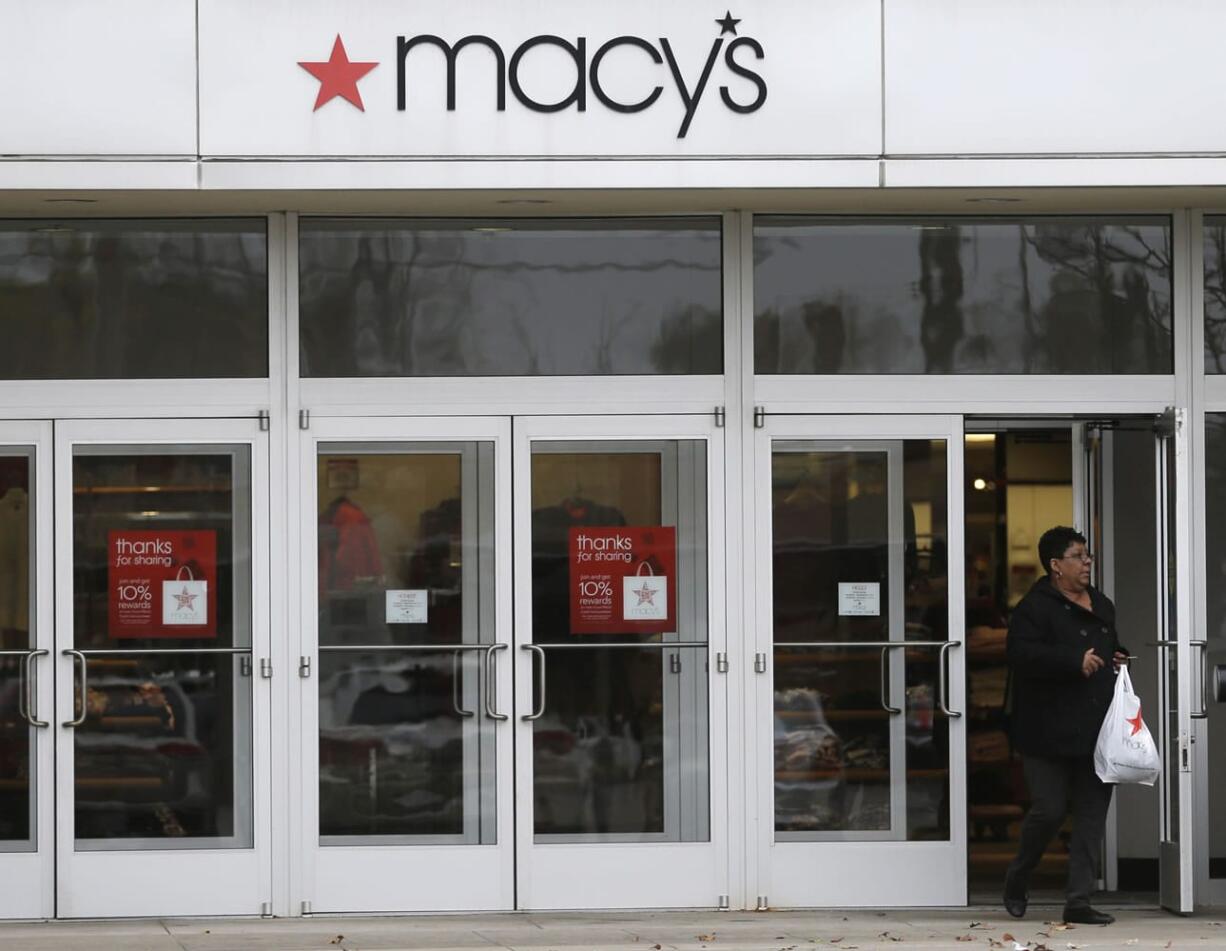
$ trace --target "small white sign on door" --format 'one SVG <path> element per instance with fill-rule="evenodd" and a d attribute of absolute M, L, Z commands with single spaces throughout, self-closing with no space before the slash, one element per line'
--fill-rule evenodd
<path fill-rule="evenodd" d="M 839 582 L 839 616 L 880 616 L 880 584 L 875 582 L 851 583 Z"/>
<path fill-rule="evenodd" d="M 427 622 L 428 614 L 428 589 L 390 589 L 385 591 L 386 599 L 386 624 L 422 624 Z"/>

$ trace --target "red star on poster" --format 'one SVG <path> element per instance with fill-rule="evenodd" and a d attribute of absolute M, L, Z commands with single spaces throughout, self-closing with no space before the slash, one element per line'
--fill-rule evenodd
<path fill-rule="evenodd" d="M 1142 711 L 1140 706 L 1138 706 L 1138 711 L 1135 718 L 1125 718 L 1125 722 L 1126 722 L 1132 725 L 1132 730 L 1130 735 L 1135 735 L 1143 728 Z"/>
<path fill-rule="evenodd" d="M 329 60 L 324 62 L 299 62 L 298 64 L 321 83 L 313 110 L 316 111 L 332 99 L 339 96 L 364 112 L 364 107 L 357 85 L 358 81 L 377 66 L 378 62 L 353 62 L 349 60 L 342 39 L 338 33 L 335 40 Z"/>

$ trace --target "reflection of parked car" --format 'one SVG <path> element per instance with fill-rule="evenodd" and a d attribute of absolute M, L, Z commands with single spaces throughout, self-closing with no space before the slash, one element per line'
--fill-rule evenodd
<path fill-rule="evenodd" d="M 137 659 L 90 659 L 86 719 L 75 733 L 75 794 L 78 835 L 83 838 L 146 837 L 153 838 L 233 834 L 233 828 L 218 829 L 218 817 L 233 817 L 234 808 L 229 789 L 219 795 L 218 782 L 228 782 L 229 770 L 217 775 L 217 755 L 229 760 L 227 744 L 216 742 L 213 703 L 216 693 L 216 677 L 210 672 L 145 673 Z"/>
<path fill-rule="evenodd" d="M 393 666 L 379 666 L 365 660 L 323 678 L 320 689 L 320 803 L 322 835 L 459 835 L 464 831 L 465 724 L 472 724 L 470 742 L 477 742 L 476 719 L 462 720 L 453 706 L 451 660 L 440 657 L 418 658 Z"/>

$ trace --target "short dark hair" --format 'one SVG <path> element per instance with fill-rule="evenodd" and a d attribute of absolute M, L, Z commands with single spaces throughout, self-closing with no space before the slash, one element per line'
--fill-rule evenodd
<path fill-rule="evenodd" d="M 1076 543 L 1086 544 L 1086 537 L 1074 528 L 1066 526 L 1056 526 L 1044 532 L 1039 541 L 1038 546 L 1039 557 L 1045 572 L 1050 573 L 1050 563 L 1052 559 L 1061 559 L 1070 546 Z"/>

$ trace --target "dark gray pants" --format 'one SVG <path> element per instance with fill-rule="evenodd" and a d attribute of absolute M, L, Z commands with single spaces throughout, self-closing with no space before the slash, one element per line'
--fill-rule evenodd
<path fill-rule="evenodd" d="M 1098 780 L 1092 756 L 1076 758 L 1049 758 L 1023 755 L 1025 776 L 1031 799 L 1031 807 L 1022 824 L 1018 854 L 1008 868 L 1006 886 L 1008 891 L 1025 890 L 1031 874 L 1069 813 L 1073 817 L 1065 903 L 1071 907 L 1087 906 L 1097 878 L 1096 871 L 1104 834 L 1106 816 L 1114 787 Z"/>

